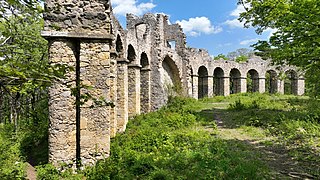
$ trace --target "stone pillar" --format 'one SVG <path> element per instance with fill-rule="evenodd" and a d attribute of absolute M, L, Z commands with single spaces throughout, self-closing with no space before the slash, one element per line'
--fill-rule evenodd
<path fill-rule="evenodd" d="M 214 88 L 214 77 L 212 76 L 208 76 L 208 97 L 213 97 L 214 90 L 213 86 Z"/>
<path fill-rule="evenodd" d="M 189 78 L 188 82 L 187 80 L 188 86 L 187 88 L 189 89 L 187 89 L 188 97 L 193 97 L 193 81 L 192 74 Z"/>
<path fill-rule="evenodd" d="M 266 78 L 264 77 L 260 78 L 259 79 L 259 88 L 258 92 L 261 93 L 265 93 L 266 91 L 265 82 L 266 84 Z"/>
<path fill-rule="evenodd" d="M 151 78 L 151 69 L 147 68 L 143 68 L 142 70 L 141 68 L 141 81 L 140 86 L 141 84 L 140 91 L 141 91 L 140 96 L 141 102 L 140 104 L 141 108 L 140 112 L 143 113 L 147 113 L 151 111 L 151 82 L 150 84 Z"/>
<path fill-rule="evenodd" d="M 60 163 L 64 163 L 73 165 L 76 161 L 76 110 L 75 106 L 76 98 L 72 95 L 71 90 L 69 87 L 74 88 L 76 87 L 76 73 L 73 71 L 68 71 L 65 75 L 65 79 L 60 79 L 59 82 L 54 82 L 49 89 L 49 121 L 50 119 L 49 128 L 49 136 L 48 140 L 49 146 L 49 162 L 52 162 L 55 166 L 59 166 Z M 76 67 L 76 58 L 74 54 L 75 44 L 67 40 L 57 40 L 50 41 L 49 46 L 49 59 L 52 65 L 63 64 L 72 67 Z"/>
<path fill-rule="evenodd" d="M 193 91 L 192 97 L 196 99 L 198 99 L 198 75 L 192 75 L 193 82 L 192 87 L 192 93 Z"/>
<path fill-rule="evenodd" d="M 279 94 L 284 94 L 284 89 L 285 91 L 284 86 L 284 80 L 280 80 L 279 78 L 278 82 L 278 86 L 277 89 Z"/>
<path fill-rule="evenodd" d="M 141 66 L 139 65 L 133 64 L 132 66 L 132 64 L 128 66 L 128 98 L 129 96 L 128 103 L 129 103 L 128 106 L 129 117 L 132 117 L 136 115 L 140 114 L 140 72 Z"/>
<path fill-rule="evenodd" d="M 109 43 L 89 40 L 90 41 L 82 41 L 80 45 L 80 76 L 84 85 L 93 87 L 89 89 L 82 89 L 81 94 L 89 93 L 93 97 L 81 107 L 81 119 L 80 123 L 81 127 L 81 139 L 80 143 L 81 153 L 81 160 L 82 164 L 87 165 L 94 164 L 97 160 L 105 158 L 109 156 L 110 146 L 110 106 L 106 106 L 102 103 L 105 101 L 111 102 L 110 95 L 114 93 L 110 89 L 114 84 L 110 83 L 114 78 L 110 78 L 111 70 L 110 46 Z"/>
<path fill-rule="evenodd" d="M 80 161 L 84 165 L 90 165 L 94 163 L 98 160 L 109 156 L 110 136 L 110 115 L 111 107 L 107 106 L 114 97 L 110 98 L 114 93 L 114 83 L 112 74 L 115 64 L 111 63 L 110 54 L 110 47 L 112 42 L 113 36 L 111 32 L 110 5 L 110 0 L 100 1 L 101 0 L 79 1 L 67 1 L 45 0 L 45 10 L 44 16 L 45 26 L 41 34 L 49 41 L 49 61 L 53 64 L 67 65 L 75 70 L 67 73 L 64 79 L 53 83 L 49 91 L 50 98 L 49 103 L 49 114 L 50 118 L 49 137 L 49 161 L 58 166 L 62 163 L 66 163 L 70 166 L 80 168 Z"/>
<path fill-rule="evenodd" d="M 124 132 L 126 128 L 126 125 L 128 121 L 128 65 L 129 61 L 125 59 L 118 59 L 117 62 L 117 104 L 118 108 L 117 115 L 117 132 Z"/>
<path fill-rule="evenodd" d="M 240 88 L 240 93 L 246 93 L 247 91 L 247 78 L 245 77 L 241 77 L 240 79 L 240 83 L 239 86 L 240 84 L 239 90 Z"/>
<path fill-rule="evenodd" d="M 112 49 L 111 58 L 111 64 L 114 65 L 110 67 L 110 94 L 109 92 L 110 100 L 115 103 L 113 104 L 115 105 L 114 107 L 110 109 L 110 138 L 112 138 L 116 136 L 117 130 L 117 123 L 118 117 L 117 119 L 118 106 L 117 104 L 118 100 L 117 95 L 118 97 L 117 90 L 117 66 L 114 64 L 117 64 L 117 59 L 116 61 L 117 55 L 117 53 L 113 50 Z"/>
<path fill-rule="evenodd" d="M 300 96 L 304 95 L 305 93 L 305 79 L 303 78 L 299 78 L 297 84 L 298 84 L 297 91 L 297 95 Z"/>
<path fill-rule="evenodd" d="M 225 96 L 229 96 L 230 94 L 230 77 L 224 77 L 224 91 L 223 95 Z"/>

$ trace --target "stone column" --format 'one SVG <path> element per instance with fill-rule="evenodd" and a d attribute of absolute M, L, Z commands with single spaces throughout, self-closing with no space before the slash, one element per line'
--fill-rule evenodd
<path fill-rule="evenodd" d="M 198 99 L 198 75 L 192 75 L 193 82 L 192 87 L 193 91 L 192 89 L 193 94 L 192 97 L 196 99 Z"/>
<path fill-rule="evenodd" d="M 109 156 L 110 146 L 110 106 L 105 106 L 103 101 L 111 102 L 110 96 L 112 94 L 111 88 L 114 84 L 110 83 L 114 78 L 110 78 L 111 70 L 110 46 L 109 43 L 96 41 L 81 41 L 80 46 L 80 77 L 83 84 L 93 88 L 87 89 L 82 89 L 81 94 L 89 93 L 92 98 L 81 107 L 81 139 L 80 143 L 81 155 L 81 162 L 86 165 L 93 164 L 98 160 Z"/>
<path fill-rule="evenodd" d="M 239 90 L 240 88 L 240 93 L 246 93 L 247 91 L 247 78 L 245 77 L 241 77 L 240 79 L 240 83 L 239 86 L 240 84 Z"/>
<path fill-rule="evenodd" d="M 141 68 L 141 81 L 140 86 L 141 84 L 140 91 L 141 91 L 140 96 L 141 102 L 140 104 L 141 108 L 140 112 L 143 113 L 147 113 L 151 111 L 151 86 L 150 82 L 151 74 L 151 69 L 147 68 L 143 68 L 142 70 Z"/>
<path fill-rule="evenodd" d="M 305 79 L 303 78 L 299 78 L 297 84 L 298 84 L 297 91 L 297 95 L 301 96 L 305 94 Z"/>
<path fill-rule="evenodd" d="M 265 82 L 266 84 L 266 78 L 264 77 L 260 78 L 259 79 L 259 92 L 261 93 L 265 93 L 266 91 Z"/>
<path fill-rule="evenodd" d="M 230 94 L 230 77 L 224 77 L 224 94 L 222 95 L 226 96 L 229 96 Z"/>
<path fill-rule="evenodd" d="M 116 67 L 117 62 L 116 57 L 117 59 L 117 54 L 113 49 L 110 55 L 111 55 L 111 62 L 112 66 L 110 68 L 110 89 L 109 93 L 110 99 L 114 104 L 115 105 L 114 107 L 110 109 L 110 138 L 112 138 L 116 136 L 117 130 L 117 119 L 118 121 L 117 114 L 118 109 L 117 100 L 118 102 L 117 93 L 117 65 Z"/>
<path fill-rule="evenodd" d="M 51 162 L 58 167 L 62 163 L 74 165 L 76 161 L 76 110 L 75 106 L 76 98 L 72 95 L 71 90 L 69 87 L 74 88 L 76 87 L 76 75 L 75 71 L 70 71 L 65 74 L 65 79 L 61 79 L 57 82 L 54 82 L 49 89 L 49 121 L 50 119 L 49 128 L 49 136 L 48 140 L 49 146 L 49 162 Z M 76 67 L 76 58 L 74 54 L 75 47 L 76 45 L 71 42 L 67 40 L 61 40 L 57 39 L 49 42 L 49 60 L 52 65 L 66 65 L 72 67 Z"/>
<path fill-rule="evenodd" d="M 214 82 L 214 77 L 212 76 L 208 76 L 208 97 L 213 97 L 213 92 L 214 88 L 213 90 Z"/>
<path fill-rule="evenodd" d="M 284 94 L 284 80 L 280 80 L 279 78 L 278 83 L 278 85 L 277 89 L 279 94 Z"/>
<path fill-rule="evenodd" d="M 45 0 L 45 6 L 46 10 L 43 16 L 45 23 L 44 31 L 40 33 L 50 42 L 49 51 L 49 61 L 53 64 L 64 64 L 76 70 L 67 73 L 65 79 L 54 83 L 49 91 L 50 95 L 49 105 L 50 115 L 49 142 L 49 161 L 58 166 L 62 163 L 66 163 L 70 166 L 80 168 L 81 162 L 84 166 L 93 164 L 98 160 L 109 156 L 110 134 L 110 106 L 108 106 L 115 97 L 114 88 L 114 75 L 112 71 L 115 67 L 115 63 L 111 63 L 110 54 L 110 47 L 113 37 L 111 30 L 110 5 L 110 0 L 102 1 L 98 0 L 82 1 L 67 1 Z"/>
<path fill-rule="evenodd" d="M 117 104 L 118 108 L 117 115 L 117 132 L 124 132 L 126 128 L 126 125 L 128 121 L 128 65 L 129 61 L 125 59 L 118 59 L 117 62 Z"/>
<path fill-rule="evenodd" d="M 132 64 L 128 66 L 128 98 L 129 96 L 128 103 L 129 103 L 128 106 L 129 117 L 132 117 L 136 115 L 140 114 L 140 72 L 141 66 L 136 64 Z"/>

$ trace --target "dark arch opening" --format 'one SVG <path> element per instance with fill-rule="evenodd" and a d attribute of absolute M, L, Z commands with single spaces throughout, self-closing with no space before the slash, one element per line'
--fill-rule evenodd
<path fill-rule="evenodd" d="M 141 67 L 144 68 L 148 68 L 149 64 L 149 62 L 147 54 L 144 52 L 141 54 L 140 63 Z"/>
<path fill-rule="evenodd" d="M 136 55 L 134 47 L 130 44 L 128 47 L 128 51 L 127 58 L 130 62 L 134 61 L 136 57 Z"/>
<path fill-rule="evenodd" d="M 241 91 L 241 74 L 239 70 L 235 68 L 233 68 L 230 72 L 230 94 L 234 94 L 242 92 Z"/>
<path fill-rule="evenodd" d="M 224 95 L 224 72 L 222 68 L 218 67 L 216 69 L 215 67 L 214 74 L 214 89 L 213 91 L 215 95 L 222 96 Z"/>
<path fill-rule="evenodd" d="M 297 72 L 296 72 L 293 70 L 289 70 L 285 72 L 284 90 L 284 93 L 287 94 L 291 94 L 296 95 L 298 94 L 297 89 L 298 91 L 298 79 Z"/>
<path fill-rule="evenodd" d="M 259 74 L 256 70 L 252 69 L 248 71 L 247 76 L 247 92 L 259 92 Z"/>
<path fill-rule="evenodd" d="M 163 73 L 164 77 L 163 76 L 164 82 L 164 84 L 163 85 L 166 90 L 168 95 L 170 96 L 170 95 L 174 96 L 181 93 L 182 90 L 181 81 L 179 74 L 179 70 L 174 61 L 168 56 L 166 56 L 164 60 L 162 62 L 162 67 L 164 71 Z"/>
<path fill-rule="evenodd" d="M 205 66 L 201 66 L 198 71 L 198 98 L 200 99 L 208 96 L 208 72 L 206 67 Z"/>
<path fill-rule="evenodd" d="M 194 82 L 193 78 L 194 78 L 193 74 L 193 70 L 191 67 L 190 71 L 191 75 L 190 74 L 191 78 L 191 95 L 193 98 L 194 91 L 193 86 L 194 88 Z"/>
<path fill-rule="evenodd" d="M 265 84 L 266 92 L 270 93 L 271 94 L 277 93 L 278 91 L 278 81 L 277 74 L 274 70 L 270 70 L 266 72 L 266 79 Z"/>
<path fill-rule="evenodd" d="M 117 35 L 116 44 L 116 49 L 117 53 L 122 54 L 123 52 L 123 45 L 120 35 Z"/>

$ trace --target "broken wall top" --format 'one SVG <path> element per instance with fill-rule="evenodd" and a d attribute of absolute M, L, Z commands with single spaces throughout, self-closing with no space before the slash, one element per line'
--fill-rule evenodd
<path fill-rule="evenodd" d="M 53 35 L 59 36 L 59 31 L 61 36 L 73 36 L 78 37 L 84 36 L 91 37 L 89 36 L 100 37 L 105 37 L 111 34 L 110 11 L 111 11 L 110 0 L 93 0 L 87 1 L 65 0 L 45 0 L 45 8 L 44 19 L 45 21 L 44 36 L 48 35 L 55 36 Z"/>

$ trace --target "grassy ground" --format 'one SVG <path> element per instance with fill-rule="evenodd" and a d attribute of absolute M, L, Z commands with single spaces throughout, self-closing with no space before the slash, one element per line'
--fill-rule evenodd
<path fill-rule="evenodd" d="M 261 156 L 260 160 L 267 164 L 271 171 L 271 178 L 297 178 L 306 179 L 304 178 L 316 179 L 320 178 L 320 136 L 319 101 L 304 97 L 282 96 L 270 96 L 258 94 L 243 94 L 241 95 L 231 96 L 223 99 L 221 103 L 216 103 L 217 99 L 207 99 L 203 102 L 214 105 L 210 111 L 218 122 L 218 134 L 220 139 L 235 139 L 241 141 L 249 147 L 251 147 L 252 152 L 260 152 Z"/>
<path fill-rule="evenodd" d="M 127 131 L 112 140 L 110 158 L 100 162 L 94 167 L 82 171 L 73 176 L 70 171 L 60 172 L 49 165 L 38 167 L 38 179 L 45 179 L 102 179 L 292 179 L 299 178 L 320 179 L 320 118 L 319 101 L 310 99 L 306 97 L 280 96 L 275 95 L 271 96 L 262 94 L 242 94 L 225 97 L 218 97 L 197 101 L 192 99 L 178 98 L 172 99 L 168 106 L 156 112 L 136 117 L 129 122 Z"/>

